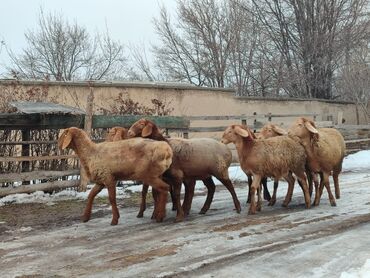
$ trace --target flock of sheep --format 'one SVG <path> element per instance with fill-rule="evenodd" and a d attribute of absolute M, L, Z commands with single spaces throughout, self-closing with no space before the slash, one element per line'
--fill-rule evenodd
<path fill-rule="evenodd" d="M 304 195 L 306 208 L 310 208 L 313 183 L 315 187 L 314 205 L 318 205 L 325 185 L 332 206 L 336 205 L 329 183 L 329 176 L 333 175 L 336 199 L 340 198 L 338 178 L 345 153 L 345 145 L 343 137 L 335 128 L 316 128 L 315 123 L 305 118 L 298 118 L 290 128 L 288 132 L 272 124 L 265 125 L 257 136 L 246 125 L 231 125 L 225 131 L 220 142 L 210 138 L 185 139 L 181 138 L 165 138 L 153 122 L 146 119 L 137 120 L 128 130 L 120 127 L 111 128 L 107 136 L 106 142 L 93 143 L 84 131 L 74 127 L 64 130 L 59 139 L 58 144 L 61 149 L 71 148 L 75 151 L 91 182 L 96 183 L 89 194 L 86 207 L 82 217 L 83 222 L 90 220 L 93 200 L 103 188 L 107 187 L 113 215 L 111 224 L 116 225 L 120 216 L 116 203 L 116 183 L 120 180 L 138 180 L 143 181 L 142 200 L 138 217 L 142 217 L 146 207 L 146 197 L 149 185 L 153 188 L 154 210 L 152 216 L 158 222 L 163 221 L 166 213 L 167 194 L 171 193 L 173 209 L 177 211 L 176 221 L 182 221 L 190 212 L 196 180 L 202 180 L 208 191 L 206 200 L 200 212 L 204 215 L 210 207 L 215 190 L 215 185 L 212 176 L 218 179 L 229 191 L 232 196 L 236 211 L 240 214 L 241 206 L 229 177 L 228 170 L 232 160 L 232 154 L 226 144 L 235 143 L 241 167 L 248 177 L 249 192 L 248 197 L 250 204 L 249 213 L 253 214 L 262 209 L 261 184 L 264 188 L 264 197 L 269 201 L 269 205 L 274 205 L 276 201 L 276 193 L 279 179 L 284 178 L 288 183 L 288 191 L 282 206 L 287 206 L 291 200 L 296 176 Z M 274 177 L 274 191 L 271 198 L 266 185 L 267 177 Z M 185 187 L 184 201 L 181 206 L 180 194 L 182 183 Z"/>

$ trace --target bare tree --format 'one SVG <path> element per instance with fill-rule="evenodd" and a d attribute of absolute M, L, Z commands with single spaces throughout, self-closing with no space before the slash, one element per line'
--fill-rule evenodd
<path fill-rule="evenodd" d="M 25 35 L 27 46 L 19 56 L 10 50 L 8 52 L 10 56 L 12 63 L 9 70 L 13 72 L 17 72 L 19 77 L 38 79 L 47 77 L 51 79 L 58 80 L 93 79 L 98 80 L 120 74 L 124 66 L 125 60 L 123 53 L 123 46 L 110 38 L 108 31 L 103 35 L 98 34 L 92 38 L 85 28 L 80 26 L 76 23 L 72 24 L 65 20 L 61 14 L 51 14 L 45 15 L 41 9 L 38 24 L 38 29 L 34 31 L 29 30 Z"/>
<path fill-rule="evenodd" d="M 357 122 L 359 125 L 360 119 L 360 108 L 365 116 L 367 121 L 370 122 L 370 51 L 369 46 L 367 42 L 362 45 L 356 47 L 356 51 L 352 51 L 352 54 L 346 58 L 346 64 L 341 68 L 339 72 L 338 77 L 335 83 L 338 94 L 342 95 L 347 100 L 355 102 L 357 106 Z"/>
<path fill-rule="evenodd" d="M 369 18 L 367 14 L 368 0 L 314 0 L 310 1 L 300 0 L 252 0 L 260 20 L 284 61 L 284 70 L 288 78 L 285 83 L 285 89 L 291 95 L 298 91 L 302 96 L 320 98 L 334 98 L 332 89 L 333 77 L 345 50 L 350 48 L 363 38 L 364 32 L 368 30 Z M 351 45 L 344 41 L 351 37 Z"/>
<path fill-rule="evenodd" d="M 185 80 L 199 86 L 203 85 L 217 87 L 224 87 L 225 85 L 229 69 L 229 61 L 236 39 L 236 32 L 232 29 L 237 25 L 231 22 L 232 18 L 231 13 L 232 7 L 230 1 L 196 0 L 191 0 L 187 1 L 178 1 L 178 12 L 177 16 L 178 20 L 176 24 L 172 24 L 169 16 L 165 8 L 161 9 L 160 19 L 155 20 L 155 26 L 162 44 L 154 48 L 158 63 L 162 69 L 170 75 L 175 80 Z"/>

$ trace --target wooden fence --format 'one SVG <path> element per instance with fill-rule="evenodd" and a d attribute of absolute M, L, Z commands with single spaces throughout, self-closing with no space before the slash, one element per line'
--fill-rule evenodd
<path fill-rule="evenodd" d="M 0 131 L 13 130 L 21 130 L 21 140 L 9 142 L 4 141 L 0 142 L 0 148 L 6 146 L 17 146 L 21 155 L 12 157 L 0 156 L 0 166 L 4 167 L 5 163 L 14 162 L 20 163 L 21 167 L 15 172 L 6 172 L 0 169 L 0 197 L 17 193 L 30 193 L 36 191 L 52 191 L 72 187 L 84 188 L 87 182 L 80 171 L 76 154 L 58 152 L 56 155 L 44 154 L 37 156 L 30 156 L 30 147 L 34 145 L 47 144 L 56 146 L 57 140 L 35 141 L 29 139 L 30 130 L 61 129 L 73 126 L 88 129 L 106 129 L 115 126 L 128 127 L 142 116 L 109 116 L 95 115 L 89 118 L 84 115 L 78 115 L 34 114 L 30 115 L 18 114 L 0 114 Z M 266 122 L 275 122 L 283 119 L 304 116 L 316 120 L 319 115 L 315 114 L 273 114 L 269 113 L 262 115 L 208 116 L 176 117 L 149 117 L 160 127 L 168 133 L 173 132 L 180 134 L 185 138 L 189 137 L 189 133 L 223 132 L 227 125 L 197 127 L 192 125 L 198 121 L 208 122 L 219 122 L 232 121 L 236 123 L 246 124 L 257 132 Z M 370 148 L 370 125 L 360 126 L 337 125 L 336 128 L 344 135 L 349 152 Z M 30 164 L 34 161 L 51 161 L 64 161 L 64 169 L 40 170 L 30 171 Z M 318 121 L 319 126 L 333 126 L 333 121 Z M 83 178 L 79 179 L 80 173 Z M 19 186 L 11 186 L 15 184 Z"/>
<path fill-rule="evenodd" d="M 0 198 L 9 194 L 22 193 L 30 193 L 38 190 L 51 192 L 55 190 L 78 186 L 80 190 L 84 190 L 88 181 L 80 170 L 76 154 L 57 151 L 56 155 L 44 154 L 36 156 L 30 154 L 30 148 L 34 145 L 53 145 L 57 149 L 57 140 L 36 141 L 30 140 L 30 132 L 34 130 L 58 130 L 73 126 L 81 128 L 96 129 L 107 129 L 115 126 L 130 127 L 134 122 L 143 117 L 139 115 L 135 116 L 112 116 L 96 115 L 92 116 L 90 120 L 86 121 L 85 115 L 59 114 L 0 114 L 0 132 L 11 131 L 20 131 L 21 135 L 20 140 L 14 141 L 0 141 L 0 148 L 4 148 L 12 146 L 17 148 L 17 156 L 0 156 Z M 181 133 L 188 130 L 189 126 L 189 120 L 179 117 L 160 116 L 162 117 L 145 117 L 150 118 L 159 126 L 169 132 L 174 132 Z M 64 161 L 62 169 L 40 170 L 30 171 L 30 163 L 38 161 Z M 19 163 L 20 166 L 16 172 L 8 172 L 4 171 L 6 164 L 11 163 Z M 101 141 L 103 138 L 97 138 L 96 141 Z"/>

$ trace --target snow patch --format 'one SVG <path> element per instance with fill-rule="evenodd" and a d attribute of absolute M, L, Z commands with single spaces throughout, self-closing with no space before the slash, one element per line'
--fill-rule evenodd
<path fill-rule="evenodd" d="M 363 150 L 365 151 L 360 151 L 356 153 L 348 155 L 348 156 L 344 158 L 343 165 L 343 171 L 361 172 L 366 170 L 370 170 L 370 150 Z"/>
<path fill-rule="evenodd" d="M 355 270 L 351 270 L 348 272 L 342 272 L 340 278 L 363 278 L 370 277 L 370 259 L 367 259 L 364 265 L 360 268 Z"/>

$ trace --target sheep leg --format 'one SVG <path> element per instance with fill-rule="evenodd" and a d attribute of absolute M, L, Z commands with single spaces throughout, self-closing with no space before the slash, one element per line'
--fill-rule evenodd
<path fill-rule="evenodd" d="M 154 188 L 152 186 L 152 195 L 154 203 L 154 206 L 152 214 L 151 219 L 156 219 L 156 214 L 157 204 L 159 192 Z"/>
<path fill-rule="evenodd" d="M 273 194 L 268 204 L 268 206 L 273 206 L 276 202 L 276 195 L 278 187 L 278 183 L 279 183 L 278 179 L 275 179 L 274 182 L 274 187 Z"/>
<path fill-rule="evenodd" d="M 209 178 L 202 180 L 204 184 L 207 188 L 207 197 L 205 202 L 199 214 L 205 214 L 209 209 L 212 202 L 215 190 L 215 185 L 211 176 Z"/>
<path fill-rule="evenodd" d="M 340 199 L 340 193 L 339 182 L 338 178 L 340 171 L 339 171 L 336 169 L 334 169 L 333 172 L 333 177 L 335 189 L 335 195 L 336 199 Z"/>
<path fill-rule="evenodd" d="M 336 206 L 336 202 L 334 197 L 331 191 L 329 179 L 329 174 L 324 172 L 323 175 L 323 185 L 325 186 L 329 196 L 329 199 L 331 206 Z M 320 187 L 320 199 L 322 194 L 323 189 L 321 185 Z"/>
<path fill-rule="evenodd" d="M 256 175 L 254 176 L 253 177 L 253 181 L 251 187 L 251 199 L 249 211 L 248 213 L 251 214 L 255 214 L 256 212 L 255 196 L 256 192 L 260 186 L 261 178 L 261 176 Z"/>
<path fill-rule="evenodd" d="M 180 195 L 181 197 L 181 192 L 182 180 L 178 179 L 179 178 L 174 178 L 173 181 L 173 183 L 171 183 L 173 187 L 175 200 L 176 203 L 177 213 L 176 217 L 175 222 L 180 222 L 184 220 L 184 213 L 183 209 L 181 205 L 181 200 Z"/>
<path fill-rule="evenodd" d="M 261 193 L 262 187 L 262 185 L 260 185 L 257 190 L 257 198 L 258 198 L 256 209 L 257 211 L 261 211 L 262 201 Z"/>
<path fill-rule="evenodd" d="M 318 191 L 319 185 L 318 175 L 315 173 L 311 173 L 311 175 L 310 175 L 312 179 L 310 186 L 311 186 L 310 191 L 311 189 L 310 194 L 311 197 L 312 195 L 312 189 L 313 191 L 312 185 L 312 181 L 315 187 L 315 193 L 317 189 Z"/>
<path fill-rule="evenodd" d="M 185 190 L 185 194 L 183 203 L 182 207 L 183 207 L 184 214 L 185 216 L 189 215 L 189 214 L 191 207 L 194 194 L 195 185 L 196 181 L 194 180 L 186 180 L 185 182 L 184 180 Z"/>
<path fill-rule="evenodd" d="M 267 177 L 263 177 L 265 178 L 262 178 L 262 182 L 261 182 L 263 186 L 263 192 L 264 200 L 270 201 L 271 200 L 271 196 L 268 189 L 267 184 Z"/>
<path fill-rule="evenodd" d="M 170 187 L 169 185 L 159 178 L 153 178 L 149 181 L 153 189 L 154 192 L 155 190 L 157 195 L 155 198 L 155 203 L 153 215 L 155 218 L 157 223 L 158 222 L 162 222 L 165 217 L 166 213 L 166 207 L 168 191 L 169 191 Z"/>
<path fill-rule="evenodd" d="M 108 186 L 107 185 L 108 190 L 109 200 L 112 208 L 112 212 L 113 216 L 112 218 L 111 225 L 116 225 L 118 224 L 118 220 L 120 217 L 116 202 L 116 190 L 115 183 L 113 183 Z"/>
<path fill-rule="evenodd" d="M 240 213 L 241 209 L 240 203 L 235 192 L 235 191 L 234 187 L 229 178 L 219 178 L 217 177 L 228 190 L 230 193 L 233 199 L 234 205 L 237 212 L 238 213 Z M 253 194 L 252 196 L 254 197 Z"/>
<path fill-rule="evenodd" d="M 138 212 L 137 218 L 142 218 L 143 216 L 143 214 L 146 209 L 146 198 L 148 190 L 149 185 L 147 184 L 143 184 L 142 188 L 142 192 L 141 196 L 142 195 L 139 213 Z"/>
<path fill-rule="evenodd" d="M 173 190 L 171 186 L 170 188 L 170 192 L 172 204 L 172 211 L 176 211 L 176 203 L 175 198 L 176 198 Z"/>
<path fill-rule="evenodd" d="M 248 193 L 247 204 L 251 202 L 251 190 L 252 180 L 252 176 L 248 174 L 247 176 L 248 182 Z"/>
<path fill-rule="evenodd" d="M 311 202 L 310 198 L 309 187 L 306 180 L 306 176 L 304 172 L 300 173 L 295 173 L 298 179 L 298 182 L 300 186 L 302 189 L 304 195 L 306 208 L 310 208 L 311 206 Z"/>
<path fill-rule="evenodd" d="M 323 173 L 321 172 L 319 173 L 320 177 L 320 183 L 319 185 L 315 183 L 315 196 L 314 205 L 317 206 L 319 205 L 321 196 L 320 191 L 321 189 L 319 188 L 323 188 L 324 184 L 322 183 L 324 182 Z"/>
<path fill-rule="evenodd" d="M 95 184 L 95 185 L 91 190 L 88 196 L 87 203 L 83 214 L 81 218 L 83 222 L 86 222 L 90 220 L 92 207 L 93 201 L 95 197 L 104 187 L 104 186 L 99 184 Z"/>
<path fill-rule="evenodd" d="M 287 207 L 290 202 L 292 198 L 292 196 L 294 189 L 294 184 L 295 180 L 290 171 L 289 173 L 285 178 L 285 179 L 288 183 L 288 190 L 284 201 L 282 205 L 283 207 Z"/>

